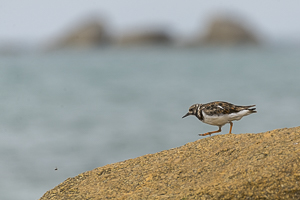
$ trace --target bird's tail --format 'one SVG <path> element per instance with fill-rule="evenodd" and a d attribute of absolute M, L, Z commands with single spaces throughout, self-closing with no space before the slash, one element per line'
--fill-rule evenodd
<path fill-rule="evenodd" d="M 249 105 L 247 109 L 252 113 L 257 113 L 256 108 L 250 108 L 255 106 L 256 105 L 251 105 L 250 107 Z"/>

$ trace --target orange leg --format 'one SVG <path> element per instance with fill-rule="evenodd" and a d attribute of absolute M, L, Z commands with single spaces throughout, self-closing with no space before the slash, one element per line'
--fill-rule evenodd
<path fill-rule="evenodd" d="M 234 123 L 230 122 L 230 130 L 228 134 L 232 134 L 231 130 L 232 131 L 233 124 Z"/>
<path fill-rule="evenodd" d="M 203 134 L 199 134 L 199 136 L 201 136 L 212 135 L 210 134 L 221 132 L 221 125 L 217 131 L 208 132 Z"/>

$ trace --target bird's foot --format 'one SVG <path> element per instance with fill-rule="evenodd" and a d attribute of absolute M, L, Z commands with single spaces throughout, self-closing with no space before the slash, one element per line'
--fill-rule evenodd
<path fill-rule="evenodd" d="M 218 127 L 220 128 L 216 131 L 208 132 L 203 134 L 199 134 L 199 136 L 203 136 L 210 135 L 211 137 L 211 134 L 221 132 L 221 127 Z"/>
<path fill-rule="evenodd" d="M 212 133 L 215 133 L 213 132 L 209 132 L 202 134 L 198 134 L 199 136 L 203 136 L 210 135 L 210 137 Z"/>

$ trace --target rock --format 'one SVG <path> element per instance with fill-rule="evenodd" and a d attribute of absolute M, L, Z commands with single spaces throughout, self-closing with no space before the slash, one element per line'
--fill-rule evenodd
<path fill-rule="evenodd" d="M 200 139 L 177 148 L 172 149 L 153 154 L 145 155 L 137 158 L 103 166 L 68 179 L 43 195 L 39 200 L 60 199 L 181 199 L 300 199 L 300 127 L 279 129 L 257 134 L 233 134 L 217 135 Z"/>
<path fill-rule="evenodd" d="M 256 35 L 247 27 L 245 22 L 240 22 L 232 18 L 226 17 L 217 17 L 212 20 L 207 29 L 206 33 L 202 39 L 201 38 L 200 43 L 204 44 L 215 45 L 234 45 L 255 44 L 259 44 L 259 41 Z"/>
<path fill-rule="evenodd" d="M 125 34 L 116 40 L 116 44 L 119 45 L 127 45 L 131 46 L 140 45 L 169 45 L 172 43 L 172 39 L 170 35 L 166 32 L 168 31 L 153 28 L 147 29 L 149 30 L 134 31 Z"/>
<path fill-rule="evenodd" d="M 77 49 L 96 48 L 107 44 L 111 41 L 107 33 L 104 23 L 101 23 L 99 20 L 95 19 L 89 19 L 91 20 L 86 20 L 78 24 L 73 28 L 67 31 L 66 32 L 63 36 L 59 37 L 52 42 L 47 48 L 48 50 L 65 49 L 73 48 Z"/>

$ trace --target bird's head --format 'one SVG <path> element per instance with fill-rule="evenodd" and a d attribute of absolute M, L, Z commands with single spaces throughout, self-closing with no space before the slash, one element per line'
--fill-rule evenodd
<path fill-rule="evenodd" d="M 183 116 L 182 118 L 186 117 L 190 115 L 196 115 L 198 110 L 202 104 L 195 104 L 193 105 L 189 108 L 189 109 L 188 113 Z"/>

